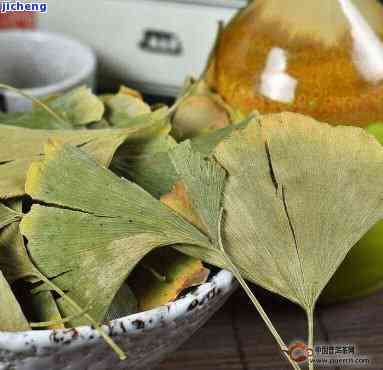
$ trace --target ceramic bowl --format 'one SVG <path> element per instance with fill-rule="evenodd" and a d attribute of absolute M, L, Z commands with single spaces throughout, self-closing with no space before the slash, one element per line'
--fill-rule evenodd
<path fill-rule="evenodd" d="M 237 285 L 231 273 L 222 270 L 215 275 L 206 283 L 200 286 L 186 296 L 166 305 L 149 311 L 136 314 L 112 321 L 105 328 L 109 334 L 127 353 L 128 359 L 120 362 L 116 355 L 104 342 L 97 332 L 90 327 L 80 327 L 75 329 L 34 331 L 15 333 L 0 332 L 0 370 L 110 370 L 127 369 L 131 370 L 142 369 L 148 370 L 153 369 L 168 355 L 178 348 L 220 308 L 235 289 Z"/>
<path fill-rule="evenodd" d="M 37 98 L 58 94 L 69 90 L 80 85 L 87 85 L 94 89 L 96 65 L 96 56 L 90 48 L 76 41 L 58 34 L 35 31 L 0 31 L 0 83 L 4 83 L 20 89 Z M 8 91 L 2 91 L 0 97 L 0 109 L 8 112 L 23 111 L 29 110 L 32 106 L 31 101 L 15 93 Z"/>

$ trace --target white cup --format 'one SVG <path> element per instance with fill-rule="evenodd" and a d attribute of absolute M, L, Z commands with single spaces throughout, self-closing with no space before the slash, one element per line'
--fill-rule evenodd
<path fill-rule="evenodd" d="M 93 51 L 88 47 L 75 40 L 56 34 L 46 32 L 13 30 L 11 31 L 0 31 L 0 82 L 17 88 L 37 98 L 58 94 L 69 90 L 80 85 L 86 85 L 95 89 L 96 56 Z M 17 112 L 31 110 L 32 102 L 19 94 L 6 90 L 0 90 L 0 109 L 7 112 Z"/>

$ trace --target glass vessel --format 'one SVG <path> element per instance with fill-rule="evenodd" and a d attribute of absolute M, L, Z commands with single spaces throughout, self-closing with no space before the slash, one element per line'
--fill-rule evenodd
<path fill-rule="evenodd" d="M 254 0 L 247 8 L 241 11 L 221 33 L 207 71 L 207 79 L 210 87 L 217 91 L 231 106 L 245 113 L 256 110 L 262 113 L 289 111 L 302 113 L 332 124 L 355 125 L 363 127 L 375 122 L 383 121 L 383 6 L 376 0 Z M 367 294 L 383 286 L 383 223 L 381 222 L 355 246 L 325 292 L 325 299 L 329 301 L 348 299 Z"/>
<path fill-rule="evenodd" d="M 352 124 L 362 126 L 383 118 L 383 6 L 376 0 L 254 0 L 247 8 L 240 12 L 222 33 L 217 45 L 214 61 L 210 68 L 209 79 L 210 85 L 218 91 L 229 104 L 246 112 L 256 109 L 262 113 L 288 111 L 303 113 L 323 121 L 336 124 Z"/>

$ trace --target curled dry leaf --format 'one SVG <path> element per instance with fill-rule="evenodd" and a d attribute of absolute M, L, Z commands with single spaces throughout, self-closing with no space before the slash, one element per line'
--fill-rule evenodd
<path fill-rule="evenodd" d="M 213 99 L 208 96 L 190 96 L 183 101 L 176 111 L 173 118 L 173 129 L 172 133 L 176 139 L 181 140 L 194 137 L 207 132 L 224 127 L 230 124 L 229 116 Z"/>
<path fill-rule="evenodd" d="M 223 101 L 220 96 L 212 92 L 203 79 L 196 81 L 192 79 L 188 79 L 185 84 L 183 91 L 177 103 L 177 107 L 172 119 L 172 135 L 178 140 L 183 140 L 195 137 L 233 124 L 244 118 L 241 114 L 237 113 L 227 105 Z"/>

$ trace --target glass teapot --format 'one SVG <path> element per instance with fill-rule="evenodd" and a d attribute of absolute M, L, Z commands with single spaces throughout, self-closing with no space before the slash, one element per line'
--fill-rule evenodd
<path fill-rule="evenodd" d="M 383 119 L 383 6 L 376 0 L 254 0 L 247 8 L 240 12 L 222 33 L 217 44 L 214 61 L 211 65 L 208 74 L 209 84 L 232 106 L 246 112 L 256 109 L 262 113 L 288 111 L 303 113 L 322 121 L 337 124 L 352 124 L 362 126 Z"/>
<path fill-rule="evenodd" d="M 287 111 L 302 113 L 332 124 L 355 125 L 364 127 L 372 123 L 383 121 L 383 6 L 376 0 L 253 0 L 246 9 L 242 10 L 220 34 L 206 76 L 209 85 L 221 95 L 227 103 L 245 113 L 255 110 L 264 113 Z M 324 293 L 323 301 L 338 301 L 364 295 L 383 287 L 383 221 L 376 225 L 352 250 Z"/>

